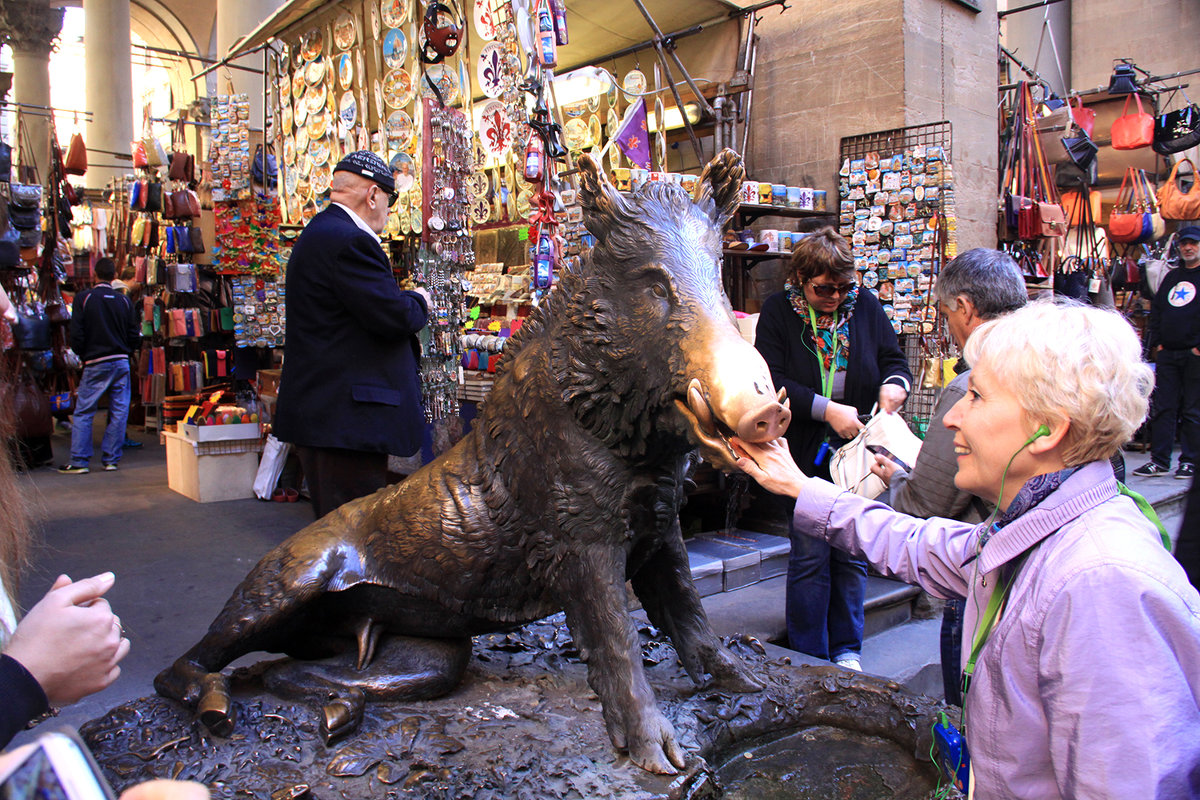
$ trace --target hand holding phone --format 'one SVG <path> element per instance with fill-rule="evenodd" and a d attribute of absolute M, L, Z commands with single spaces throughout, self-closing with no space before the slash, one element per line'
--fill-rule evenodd
<path fill-rule="evenodd" d="M 876 444 L 867 444 L 866 449 L 871 453 L 882 456 L 886 458 L 895 464 L 900 468 L 907 472 L 913 471 L 910 466 L 890 452 L 887 448 Z"/>
<path fill-rule="evenodd" d="M 0 796 L 14 800 L 34 800 L 45 797 L 62 798 L 69 800 L 116 800 L 116 796 L 104 778 L 90 753 L 74 731 L 68 728 L 44 733 L 33 742 L 16 748 L 0 756 Z"/>

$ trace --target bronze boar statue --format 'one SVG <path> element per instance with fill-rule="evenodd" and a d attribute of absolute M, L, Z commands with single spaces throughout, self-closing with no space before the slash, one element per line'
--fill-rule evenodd
<path fill-rule="evenodd" d="M 628 612 L 627 579 L 652 623 L 671 637 L 688 675 L 697 683 L 742 692 L 761 688 L 755 676 L 714 636 L 692 582 L 678 515 L 697 448 L 720 467 L 730 465 L 729 435 L 756 442 L 779 437 L 791 419 L 784 392 L 776 393 L 764 361 L 740 336 L 721 280 L 721 228 L 736 210 L 743 172 L 740 157 L 726 150 L 707 165 L 692 198 L 678 185 L 651 182 L 631 197 L 619 194 L 586 155 L 580 158 L 581 198 L 587 227 L 598 241 L 577 271 L 568 270 L 507 346 L 492 391 L 472 429 L 456 446 L 402 482 L 339 508 L 302 530 L 263 557 L 231 596 L 203 639 L 154 680 L 158 693 L 197 707 L 201 717 L 214 730 L 231 729 L 234 709 L 221 668 L 250 651 L 271 651 L 307 660 L 343 653 L 333 666 L 315 663 L 305 678 L 283 677 L 267 688 L 324 696 L 326 740 L 356 726 L 367 698 L 418 699 L 446 694 L 458 684 L 469 660 L 472 635 L 508 630 L 562 610 L 597 694 L 612 743 L 647 771 L 671 774 L 684 764 L 683 753 L 645 678 L 637 630 Z"/>

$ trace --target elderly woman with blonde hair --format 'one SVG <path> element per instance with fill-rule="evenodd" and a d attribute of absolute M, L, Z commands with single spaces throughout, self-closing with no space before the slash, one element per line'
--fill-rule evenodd
<path fill-rule="evenodd" d="M 996 513 L 979 525 L 909 517 L 805 475 L 796 466 L 782 440 L 761 445 L 734 441 L 742 456 L 737 465 L 772 492 L 795 498 L 794 528 L 863 557 L 883 573 L 919 585 L 937 597 L 966 597 L 963 645 L 965 700 L 962 718 L 975 796 L 1014 798 L 1179 798 L 1200 796 L 1200 597 L 1163 543 L 1161 527 L 1116 480 L 1108 459 L 1133 433 L 1146 415 L 1152 379 L 1133 329 L 1116 313 L 1082 306 L 1037 303 L 980 327 L 969 339 L 964 355 L 973 366 L 966 396 L 945 416 L 946 427 L 954 431 L 958 487 L 996 504 Z"/>

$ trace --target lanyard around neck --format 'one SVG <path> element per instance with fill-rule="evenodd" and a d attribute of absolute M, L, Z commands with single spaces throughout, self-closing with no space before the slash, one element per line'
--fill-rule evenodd
<path fill-rule="evenodd" d="M 830 362 L 830 367 L 826 369 L 823 357 L 820 352 L 820 342 L 815 313 L 811 305 L 808 305 L 808 313 L 814 339 L 814 344 L 817 348 L 817 361 L 821 377 L 822 395 L 827 398 L 832 398 L 834 378 L 837 368 L 837 357 L 839 343 L 836 312 L 835 311 L 832 333 L 832 356 Z"/>

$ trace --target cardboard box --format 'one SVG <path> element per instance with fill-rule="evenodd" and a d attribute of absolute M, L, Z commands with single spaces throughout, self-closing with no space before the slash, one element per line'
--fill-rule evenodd
<path fill-rule="evenodd" d="M 207 444 L 191 441 L 178 433 L 167 431 L 161 435 L 165 438 L 169 488 L 197 502 L 205 503 L 253 497 L 253 484 L 257 472 L 261 442 L 257 439 L 237 441 L 232 440 Z"/>
<path fill-rule="evenodd" d="M 193 442 L 201 442 L 258 439 L 261 435 L 259 422 L 200 426 L 193 424 L 182 424 L 178 426 L 184 437 Z"/>

